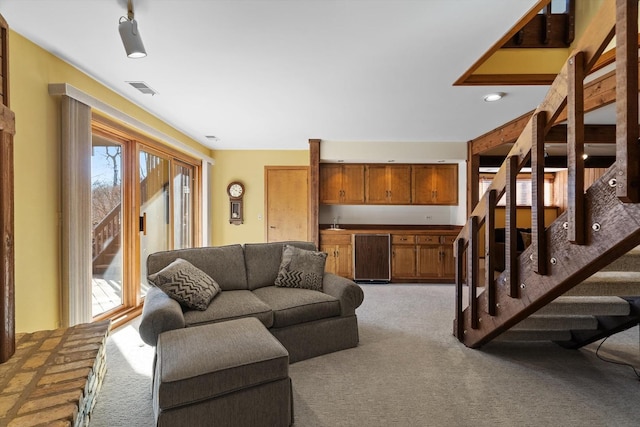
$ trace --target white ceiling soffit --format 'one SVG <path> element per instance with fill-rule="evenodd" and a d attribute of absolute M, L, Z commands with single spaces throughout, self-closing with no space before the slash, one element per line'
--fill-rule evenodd
<path fill-rule="evenodd" d="M 532 109 L 543 99 L 548 87 L 452 87 L 452 83 L 531 7 L 536 0 L 245 0 L 241 1 L 223 0 L 134 0 L 135 19 L 148 54 L 147 58 L 127 59 L 118 31 L 118 21 L 126 12 L 126 0 L 1 0 L 0 11 L 13 30 L 61 58 L 206 146 L 218 149 L 307 149 L 309 138 L 348 141 L 460 142 L 470 140 Z M 154 96 L 143 95 L 126 82 L 143 81 L 159 93 Z M 483 94 L 497 91 L 507 92 L 507 96 L 498 103 L 484 103 Z M 19 62 L 18 52 L 12 52 L 12 62 Z"/>

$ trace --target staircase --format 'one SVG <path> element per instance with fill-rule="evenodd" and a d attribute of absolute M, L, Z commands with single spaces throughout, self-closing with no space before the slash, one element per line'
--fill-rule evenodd
<path fill-rule="evenodd" d="M 640 311 L 639 272 L 627 269 L 638 264 L 634 250 L 640 243 L 640 149 L 638 140 L 638 0 L 605 0 L 542 102 L 534 112 L 487 191 L 475 207 L 454 244 L 456 259 L 456 314 L 453 334 L 467 346 L 476 348 L 502 335 L 502 339 L 553 340 L 566 347 L 575 348 L 637 324 Z M 616 163 L 584 192 L 584 80 L 616 32 Z M 567 183 L 568 209 L 548 226 L 544 222 L 543 212 L 544 146 L 545 136 L 561 117 L 567 117 L 568 178 Z M 518 256 L 516 243 L 516 176 L 530 159 L 532 170 L 532 244 Z M 505 271 L 495 278 L 496 252 L 494 211 L 502 194 L 506 196 Z M 484 224 L 485 288 L 479 293 L 479 232 Z"/>
<path fill-rule="evenodd" d="M 611 264 L 567 292 L 499 336 L 495 341 L 554 341 L 567 348 L 577 348 L 617 332 L 630 328 L 640 323 L 640 297 L 629 297 L 633 295 L 640 295 L 640 246 L 629 252 Z"/>

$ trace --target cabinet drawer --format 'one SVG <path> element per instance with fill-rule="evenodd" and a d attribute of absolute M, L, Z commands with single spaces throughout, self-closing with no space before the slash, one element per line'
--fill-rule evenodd
<path fill-rule="evenodd" d="M 320 240 L 322 245 L 329 244 L 331 245 L 336 244 L 351 244 L 351 234 L 336 234 L 334 235 L 321 235 Z"/>
<path fill-rule="evenodd" d="M 422 235 L 418 236 L 418 244 L 440 244 L 440 236 L 436 235 Z"/>
<path fill-rule="evenodd" d="M 457 237 L 458 236 L 452 236 L 449 235 L 445 236 L 441 236 L 441 240 L 442 244 L 448 245 L 452 245 L 455 241 Z"/>
<path fill-rule="evenodd" d="M 416 240 L 416 236 L 414 235 L 394 235 L 396 234 L 392 235 L 392 244 L 415 244 Z"/>

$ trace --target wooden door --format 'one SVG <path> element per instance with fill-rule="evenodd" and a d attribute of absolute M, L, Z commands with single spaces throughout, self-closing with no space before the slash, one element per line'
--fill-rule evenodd
<path fill-rule="evenodd" d="M 447 245 L 442 245 L 441 249 L 442 253 L 441 266 L 440 276 L 449 280 L 453 280 L 455 277 L 455 262 L 453 248 L 453 244 L 445 244 Z"/>
<path fill-rule="evenodd" d="M 343 165 L 342 172 L 342 203 L 349 204 L 361 204 L 365 202 L 365 180 L 364 165 L 360 164 L 353 164 L 349 165 Z"/>
<path fill-rule="evenodd" d="M 290 240 L 309 241 L 309 190 L 308 179 L 309 171 L 308 167 L 298 166 L 265 166 L 265 214 L 266 238 L 267 242 L 273 242 Z"/>
<path fill-rule="evenodd" d="M 411 204 L 411 165 L 395 165 L 387 167 L 387 186 L 389 193 L 388 203 L 397 204 Z"/>
<path fill-rule="evenodd" d="M 392 245 L 392 278 L 414 278 L 416 275 L 416 248 L 414 244 L 409 245 Z"/>
<path fill-rule="evenodd" d="M 368 165 L 366 168 L 366 202 L 372 204 L 387 204 L 388 200 L 387 173 L 386 166 L 382 165 Z"/>

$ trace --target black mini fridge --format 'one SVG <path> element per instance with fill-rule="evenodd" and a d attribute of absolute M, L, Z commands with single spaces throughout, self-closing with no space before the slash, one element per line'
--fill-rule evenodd
<path fill-rule="evenodd" d="M 389 283 L 391 276 L 390 259 L 390 234 L 353 234 L 354 266 L 354 281 L 365 283 Z"/>

